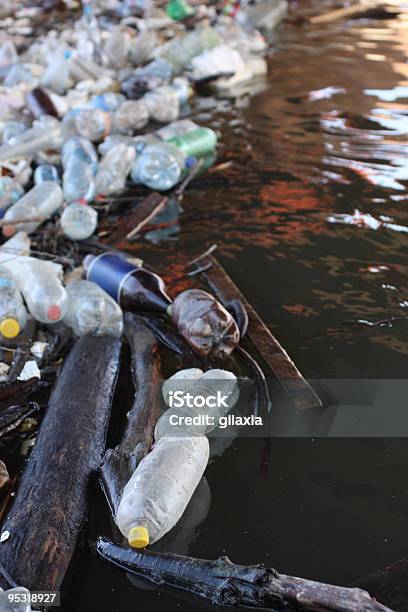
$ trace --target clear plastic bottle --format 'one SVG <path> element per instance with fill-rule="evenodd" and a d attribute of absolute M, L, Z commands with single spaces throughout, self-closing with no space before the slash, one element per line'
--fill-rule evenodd
<path fill-rule="evenodd" d="M 63 211 L 60 220 L 63 233 L 69 238 L 73 240 L 84 240 L 90 237 L 96 230 L 98 216 L 95 209 L 83 203 L 73 202 L 66 207 Z"/>
<path fill-rule="evenodd" d="M 63 94 L 67 91 L 71 84 L 70 73 L 70 68 L 68 60 L 71 54 L 67 50 L 62 57 L 52 59 L 42 76 L 41 80 L 41 84 L 58 94 Z"/>
<path fill-rule="evenodd" d="M 107 56 L 109 65 L 114 68 L 117 69 L 123 68 L 126 64 L 129 51 L 131 38 L 128 31 L 121 26 L 117 26 L 111 32 L 105 46 L 105 52 Z"/>
<path fill-rule="evenodd" d="M 165 141 L 178 137 L 183 136 L 188 133 L 198 128 L 200 126 L 190 119 L 185 119 L 177 120 L 163 127 L 156 131 L 156 133 L 161 139 Z"/>
<path fill-rule="evenodd" d="M 175 146 L 166 142 L 148 145 L 144 148 L 142 153 L 136 160 L 131 172 L 132 181 L 137 184 L 142 184 L 154 190 L 163 191 L 169 190 L 179 182 L 184 168 L 186 159 L 182 152 Z"/>
<path fill-rule="evenodd" d="M 146 103 L 142 100 L 129 100 L 124 102 L 123 102 L 115 112 L 113 119 L 113 131 L 123 134 L 132 134 L 136 131 L 144 127 L 149 122 L 149 112 Z"/>
<path fill-rule="evenodd" d="M 72 281 L 66 286 L 66 290 L 68 297 L 68 308 L 63 322 L 70 327 L 75 335 L 79 337 L 88 334 L 120 336 L 123 330 L 123 316 L 122 311 L 118 304 L 102 289 L 94 283 L 86 280 Z"/>
<path fill-rule="evenodd" d="M 209 455 L 209 444 L 206 436 L 194 436 L 190 437 L 162 437 L 154 446 L 152 451 L 141 461 L 124 489 L 116 516 L 116 521 L 121 532 L 132 547 L 142 548 L 158 540 L 178 522 L 193 494 L 207 466 Z"/>
<path fill-rule="evenodd" d="M 19 121 L 8 121 L 4 126 L 2 133 L 2 144 L 7 145 L 11 145 L 19 135 L 23 133 L 27 129 L 27 125 L 23 122 Z"/>
<path fill-rule="evenodd" d="M 40 164 L 35 170 L 33 175 L 34 181 L 36 185 L 41 183 L 45 181 L 51 181 L 60 184 L 60 180 L 59 178 L 58 171 L 55 165 L 49 164 Z"/>
<path fill-rule="evenodd" d="M 126 179 L 135 160 L 136 154 L 134 149 L 121 142 L 107 152 L 107 154 L 101 160 L 98 173 L 95 179 L 95 190 L 96 194 L 108 195 L 124 188 Z"/>
<path fill-rule="evenodd" d="M 36 230 L 44 220 L 49 218 L 59 209 L 63 202 L 63 193 L 61 188 L 57 183 L 50 181 L 45 181 L 36 185 L 6 211 L 4 218 L 5 221 L 14 222 L 21 219 L 23 223 L 7 224 L 3 226 L 3 233 L 5 237 L 10 237 L 18 231 L 23 231 L 30 233 Z M 37 219 L 32 221 L 27 221 L 30 219 Z"/>
<path fill-rule="evenodd" d="M 0 612 L 33 612 L 30 603 L 25 603 L 30 600 L 30 591 L 24 587 L 18 586 L 4 591 L 0 587 Z M 11 601 L 10 596 L 13 596 L 13 601 Z"/>
<path fill-rule="evenodd" d="M 34 319 L 42 323 L 49 324 L 55 323 L 61 320 L 64 316 L 67 310 L 68 302 L 66 291 L 58 277 L 52 265 L 48 262 L 31 257 L 17 257 L 11 262 L 7 262 L 7 267 L 12 270 L 12 273 L 17 282 L 29 310 Z"/>
<path fill-rule="evenodd" d="M 183 393 L 183 397 L 174 396 L 170 391 L 177 387 L 180 381 L 176 380 L 172 377 L 166 381 L 167 385 L 170 407 L 158 420 L 155 429 L 155 441 L 160 440 L 163 436 L 182 437 L 180 436 L 206 435 L 218 426 L 220 417 L 225 416 L 237 402 L 239 395 L 239 388 L 236 376 L 230 371 L 218 369 L 211 369 L 195 379 L 192 376 L 190 381 L 183 381 L 183 387 L 179 387 Z M 171 418 L 175 416 L 180 417 L 198 417 L 197 422 L 185 425 L 183 420 Z M 186 398 L 187 393 L 191 394 L 191 399 L 195 398 L 199 400 L 200 405 L 188 405 Z M 209 400 L 209 403 L 201 404 L 204 400 Z M 183 405 L 177 405 L 183 401 Z"/>
<path fill-rule="evenodd" d="M 173 67 L 175 73 L 181 72 L 193 58 L 208 49 L 212 49 L 222 43 L 222 39 L 215 29 L 209 26 L 194 29 L 183 36 L 176 37 L 162 47 L 160 52 L 160 56 L 166 59 Z"/>
<path fill-rule="evenodd" d="M 76 113 L 73 120 L 78 135 L 90 140 L 92 142 L 97 142 L 101 140 L 111 132 L 112 118 L 110 113 L 99 109 L 89 108 L 90 109 L 85 108 Z"/>
<path fill-rule="evenodd" d="M 13 64 L 14 65 L 18 60 L 18 54 L 15 47 L 14 42 L 10 39 L 6 39 L 0 47 L 0 77 L 4 77 L 7 72 Z"/>
<path fill-rule="evenodd" d="M 90 99 L 89 103 L 92 107 L 97 108 L 103 111 L 110 112 L 115 112 L 126 100 L 125 95 L 118 93 L 109 91 L 102 94 L 95 95 Z"/>
<path fill-rule="evenodd" d="M 61 156 L 64 171 L 63 174 L 63 189 L 65 198 L 67 202 L 71 202 L 81 199 L 88 201 L 92 199 L 95 193 L 95 175 L 98 168 L 96 152 L 91 142 L 83 138 L 70 138 L 64 145 Z"/>
<path fill-rule="evenodd" d="M 15 138 L 13 144 L 0 146 L 0 162 L 11 160 L 21 157 L 25 157 L 46 149 L 58 149 L 62 146 L 63 140 L 63 133 L 60 122 L 54 117 L 45 115 L 33 123 L 33 127 L 24 131 Z"/>
<path fill-rule="evenodd" d="M 22 63 L 17 63 L 13 65 L 7 73 L 3 82 L 4 87 L 13 87 L 22 83 L 34 83 L 34 78 L 32 70 L 30 66 L 26 64 Z"/>
<path fill-rule="evenodd" d="M 10 271 L 4 266 L 0 265 L 0 336 L 5 339 L 14 339 L 24 328 L 27 321 L 27 313 L 20 291 L 14 278 Z"/>
<path fill-rule="evenodd" d="M 9 208 L 14 204 L 24 195 L 25 191 L 24 189 L 18 181 L 14 180 L 9 176 L 5 176 L 0 178 L 0 218 L 2 218 L 7 210 Z"/>
<path fill-rule="evenodd" d="M 150 117 L 156 121 L 164 123 L 174 121 L 178 118 L 180 111 L 180 101 L 176 90 L 170 86 L 161 86 L 145 95 L 143 99 L 147 107 Z"/>

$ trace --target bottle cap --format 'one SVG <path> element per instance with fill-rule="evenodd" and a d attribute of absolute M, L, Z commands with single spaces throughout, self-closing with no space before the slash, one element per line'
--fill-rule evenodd
<path fill-rule="evenodd" d="M 20 327 L 19 322 L 15 319 L 11 317 L 7 317 L 1 321 L 0 326 L 0 332 L 3 337 L 8 338 L 15 338 L 20 332 Z"/>
<path fill-rule="evenodd" d="M 148 532 L 146 528 L 142 526 L 133 527 L 129 530 L 128 537 L 128 541 L 130 546 L 136 548 L 142 548 L 146 547 L 149 543 L 149 536 Z"/>
<path fill-rule="evenodd" d="M 8 238 L 13 236 L 16 232 L 15 225 L 4 225 L 3 228 L 3 235 Z"/>
<path fill-rule="evenodd" d="M 49 307 L 47 311 L 47 316 L 50 321 L 56 321 L 60 319 L 61 315 L 61 310 L 59 306 L 55 304 Z"/>

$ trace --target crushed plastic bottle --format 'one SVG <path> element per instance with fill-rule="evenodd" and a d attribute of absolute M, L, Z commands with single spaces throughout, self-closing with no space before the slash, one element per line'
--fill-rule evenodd
<path fill-rule="evenodd" d="M 136 131 L 144 127 L 149 122 L 149 111 L 146 103 L 142 100 L 129 100 L 122 103 L 116 111 L 113 120 L 113 125 L 114 131 L 123 134 L 132 134 Z"/>
<path fill-rule="evenodd" d="M 92 142 L 98 142 L 108 135 L 111 129 L 112 122 L 112 118 L 110 113 L 99 109 L 85 108 L 76 113 L 74 117 L 74 124 L 78 135 L 91 141 Z"/>
<path fill-rule="evenodd" d="M 64 144 L 61 155 L 62 162 L 64 171 L 63 176 L 63 189 L 65 198 L 67 202 L 71 202 L 81 199 L 88 201 L 92 199 L 95 193 L 95 177 L 98 167 L 96 152 L 91 142 L 84 138 L 75 137 L 70 139 Z"/>
<path fill-rule="evenodd" d="M 3 226 L 3 235 L 10 238 L 16 231 L 23 231 L 30 233 L 36 230 L 44 220 L 49 218 L 61 207 L 63 200 L 63 193 L 61 188 L 57 183 L 50 181 L 45 181 L 36 185 L 6 211 L 4 216 L 4 220 L 10 223 Z M 20 220 L 23 222 L 16 222 Z"/>
<path fill-rule="evenodd" d="M 58 277 L 53 266 L 49 262 L 31 257 L 18 257 L 10 261 L 4 263 L 11 272 L 15 278 L 29 310 L 34 319 L 42 323 L 49 324 L 57 323 L 63 318 L 67 310 L 68 302 L 66 291 Z"/>
<path fill-rule="evenodd" d="M 164 436 L 155 444 L 152 451 L 141 461 L 124 489 L 116 516 L 116 521 L 121 532 L 132 547 L 141 548 L 157 541 L 171 529 L 179 520 L 199 483 L 207 465 L 209 456 L 209 440 L 204 436 L 180 437 L 168 437 Z"/>
<path fill-rule="evenodd" d="M 96 194 L 101 194 L 108 195 L 124 188 L 126 179 L 135 160 L 136 154 L 134 149 L 121 142 L 107 152 L 107 153 L 101 160 L 98 173 L 95 179 L 95 190 Z"/>
<path fill-rule="evenodd" d="M 68 297 L 68 308 L 64 318 L 64 323 L 70 327 L 75 335 L 79 337 L 89 334 L 120 336 L 123 330 L 123 317 L 122 312 L 118 304 L 102 289 L 94 283 L 86 280 L 72 281 L 66 286 L 66 290 Z"/>
<path fill-rule="evenodd" d="M 42 150 L 49 149 L 59 149 L 63 143 L 63 134 L 60 122 L 54 117 L 43 115 L 41 118 L 33 123 L 33 127 L 24 131 L 16 137 L 12 144 L 4 145 L 0 147 L 0 162 L 11 160 L 21 157 L 32 155 Z"/>
<path fill-rule="evenodd" d="M 27 313 L 20 291 L 14 278 L 10 271 L 4 266 L 0 265 L 0 336 L 6 340 L 15 338 L 25 327 L 27 320 Z"/>
<path fill-rule="evenodd" d="M 96 229 L 98 216 L 95 209 L 83 203 L 74 202 L 65 207 L 60 220 L 62 232 L 69 238 L 73 240 L 84 240 L 92 236 Z"/>
<path fill-rule="evenodd" d="M 179 117 L 180 109 L 180 102 L 178 94 L 178 91 L 170 86 L 161 86 L 146 94 L 143 99 L 147 107 L 150 117 L 156 121 L 164 123 L 170 122 L 175 120 Z"/>
<path fill-rule="evenodd" d="M 64 94 L 72 84 L 70 77 L 70 66 L 68 60 L 70 56 L 70 51 L 65 51 L 62 57 L 52 59 L 43 74 L 41 80 L 41 84 L 58 94 Z"/>
<path fill-rule="evenodd" d="M 51 164 L 40 164 L 34 171 L 33 179 L 35 184 L 39 184 L 45 181 L 52 181 L 60 184 L 60 181 L 57 168 Z"/>
<path fill-rule="evenodd" d="M 25 191 L 24 189 L 18 181 L 14 180 L 9 176 L 5 176 L 0 178 L 0 218 L 2 218 L 7 210 L 9 208 L 14 204 L 24 195 Z"/>

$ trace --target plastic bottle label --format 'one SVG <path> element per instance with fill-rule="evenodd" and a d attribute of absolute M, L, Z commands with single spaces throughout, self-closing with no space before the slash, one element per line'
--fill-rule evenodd
<path fill-rule="evenodd" d="M 135 265 L 124 259 L 112 253 L 103 253 L 95 258 L 92 262 L 87 273 L 87 280 L 94 282 L 107 292 L 112 297 L 119 303 L 121 288 L 126 277 L 132 272 L 137 269 Z"/>

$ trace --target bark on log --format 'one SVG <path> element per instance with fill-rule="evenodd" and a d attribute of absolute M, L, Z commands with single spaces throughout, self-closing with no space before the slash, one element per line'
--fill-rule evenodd
<path fill-rule="evenodd" d="M 84 337 L 77 342 L 67 357 L 53 392 L 34 448 L 22 477 L 15 500 L 1 530 L 10 532 L 10 536 L 0 546 L 1 563 L 17 583 L 33 590 L 58 590 L 70 562 L 81 526 L 86 514 L 88 490 L 92 476 L 96 473 L 102 459 L 109 416 L 119 366 L 121 342 L 111 337 Z"/>
<path fill-rule="evenodd" d="M 281 383 L 285 390 L 291 398 L 296 407 L 303 409 L 321 407 L 322 403 L 315 392 L 299 371 L 294 363 L 285 350 L 266 325 L 252 306 L 241 292 L 215 257 L 209 254 L 195 263 L 196 269 L 204 269 L 201 273 L 214 293 L 225 307 L 233 300 L 238 300 L 242 302 L 249 316 L 249 322 L 247 336 L 255 348 Z"/>
<path fill-rule="evenodd" d="M 148 551 L 138 552 L 129 548 L 123 548 L 103 538 L 99 538 L 96 545 L 97 552 L 100 556 L 127 571 L 161 586 L 174 587 L 202 597 L 219 606 L 242 606 L 269 609 L 279 612 L 293 612 L 297 611 L 318 612 L 390 612 L 390 609 L 372 599 L 368 593 L 357 588 L 345 588 L 285 575 L 259 565 L 248 566 L 236 565 L 225 556 L 213 561 L 172 554 L 165 554 Z"/>
<path fill-rule="evenodd" d="M 115 517 L 123 488 L 131 476 L 140 460 L 148 453 L 153 443 L 153 435 L 155 424 L 160 413 L 161 381 L 159 346 L 154 335 L 139 316 L 127 312 L 124 317 L 125 323 L 125 333 L 131 347 L 131 368 L 136 391 L 133 406 L 128 415 L 126 428 L 120 443 L 115 449 L 109 449 L 106 453 L 100 472 L 100 477 L 101 486 L 107 498 L 112 513 Z"/>

